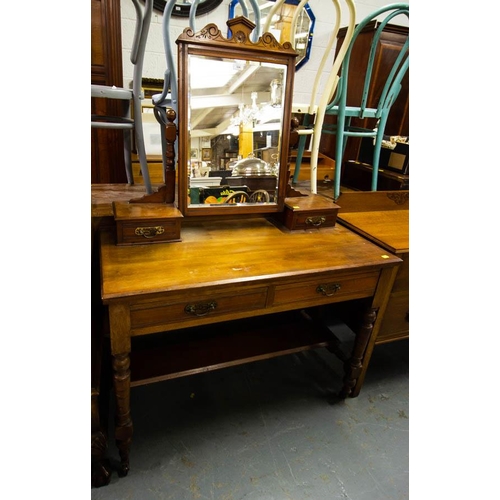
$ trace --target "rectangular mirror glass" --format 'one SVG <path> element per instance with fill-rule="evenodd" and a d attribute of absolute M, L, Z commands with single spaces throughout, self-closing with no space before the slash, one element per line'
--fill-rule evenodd
<path fill-rule="evenodd" d="M 190 55 L 188 64 L 189 70 L 189 114 L 190 156 L 188 168 L 189 205 L 232 203 L 276 203 L 279 177 L 279 155 L 283 117 L 283 83 L 286 79 L 286 66 L 273 63 L 196 55 Z"/>

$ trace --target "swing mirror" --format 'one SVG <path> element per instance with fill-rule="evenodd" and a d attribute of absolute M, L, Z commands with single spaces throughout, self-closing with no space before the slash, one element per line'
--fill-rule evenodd
<path fill-rule="evenodd" d="M 178 201 L 180 209 L 185 216 L 238 214 L 262 214 L 282 211 L 286 192 L 294 69 L 296 53 L 289 43 L 281 44 L 268 32 L 255 43 L 249 39 L 255 24 L 242 16 L 227 22 L 232 34 L 232 38 L 225 38 L 216 24 L 210 24 L 195 34 L 189 27 L 178 37 L 179 99 Z"/>

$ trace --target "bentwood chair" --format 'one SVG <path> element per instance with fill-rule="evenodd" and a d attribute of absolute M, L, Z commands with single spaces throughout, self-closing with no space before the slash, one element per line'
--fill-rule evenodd
<path fill-rule="evenodd" d="M 404 3 L 396 3 L 387 5 L 373 12 L 357 25 L 342 64 L 340 79 L 335 97 L 325 108 L 324 115 L 336 115 L 336 123 L 329 125 L 322 126 L 321 134 L 336 134 L 334 200 L 339 198 L 343 155 L 348 137 L 370 137 L 374 139 L 371 191 L 377 191 L 378 171 L 381 147 L 389 112 L 401 89 L 401 83 L 409 67 L 409 36 L 405 41 L 385 79 L 385 83 L 377 90 L 372 88 L 371 83 L 379 69 L 374 63 L 382 32 L 389 22 L 393 22 L 398 16 L 408 22 L 409 18 L 409 5 Z M 350 58 L 358 36 L 368 23 L 376 20 L 376 27 L 366 65 L 362 67 L 358 64 L 350 69 Z M 349 72 L 361 72 L 365 75 L 363 88 L 358 101 L 354 103 L 349 85 Z M 372 119 L 365 121 L 366 125 L 357 126 L 351 123 L 352 119 Z"/>
<path fill-rule="evenodd" d="M 153 7 L 153 0 L 146 0 L 141 3 L 139 0 L 132 0 L 136 13 L 136 24 L 130 59 L 133 65 L 133 74 L 132 89 L 114 86 L 91 85 L 91 97 L 119 100 L 123 102 L 123 114 L 119 116 L 91 115 L 91 128 L 120 129 L 124 131 L 124 156 L 127 179 L 128 184 L 134 184 L 131 155 L 132 145 L 132 129 L 135 133 L 135 145 L 140 164 L 142 175 L 147 194 L 151 194 L 152 190 L 145 150 L 142 116 L 142 102 L 143 98 L 142 85 L 142 75 L 145 50 L 150 26 Z"/>
<path fill-rule="evenodd" d="M 170 22 L 177 0 L 166 0 L 163 13 L 162 24 L 162 32 L 166 63 L 162 93 L 153 95 L 152 100 L 155 116 L 160 125 L 160 132 L 162 151 L 163 166 L 165 172 L 166 164 L 165 166 L 166 158 L 165 153 L 167 145 L 164 126 L 167 122 L 166 111 L 169 108 L 174 110 L 178 115 L 178 93 L 176 63 L 176 56 L 177 52 L 173 46 L 171 36 Z M 189 27 L 196 32 L 196 13 L 200 0 L 192 0 L 189 12 Z M 178 140 L 174 145 L 176 158 L 178 151 Z M 256 0 L 251 0 L 252 6 L 257 9 Z M 178 124 L 177 116 L 173 123 Z"/>
<path fill-rule="evenodd" d="M 339 0 L 332 0 L 335 10 L 336 21 L 323 54 L 313 86 L 309 103 L 293 103 L 292 108 L 293 113 L 303 114 L 303 122 L 298 130 L 299 138 L 295 168 L 292 183 L 296 183 L 298 179 L 308 136 L 310 136 L 309 149 L 311 153 L 310 164 L 310 189 L 312 193 L 317 193 L 317 169 L 321 136 L 325 113 L 328 105 L 336 91 L 339 80 L 338 74 L 354 32 L 356 16 L 356 8 L 353 0 L 345 0 L 347 9 L 344 21 L 347 28 L 344 40 L 337 54 L 329 71 L 327 80 L 320 95 L 319 90 L 320 85 L 327 62 L 331 59 L 331 55 L 338 33 L 342 19 L 342 8 Z M 303 0 L 300 5 L 305 4 Z"/>

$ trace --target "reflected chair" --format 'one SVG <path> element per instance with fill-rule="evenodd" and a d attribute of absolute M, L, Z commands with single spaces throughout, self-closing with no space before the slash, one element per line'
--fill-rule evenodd
<path fill-rule="evenodd" d="M 134 184 L 131 155 L 132 147 L 132 129 L 135 133 L 135 145 L 140 164 L 141 172 L 147 193 L 151 194 L 152 190 L 145 150 L 142 116 L 142 101 L 143 97 L 142 86 L 142 75 L 145 50 L 150 26 L 153 7 L 153 0 L 146 0 L 141 3 L 137 0 L 132 0 L 136 11 L 136 24 L 130 59 L 133 65 L 133 73 L 132 90 L 121 87 L 98 85 L 91 85 L 91 97 L 119 100 L 123 102 L 123 114 L 119 116 L 91 115 L 91 127 L 105 129 L 120 129 L 124 131 L 124 156 L 127 179 L 128 184 Z"/>
<path fill-rule="evenodd" d="M 375 90 L 370 84 L 376 75 L 379 80 L 382 75 L 375 73 L 380 70 L 374 62 L 382 33 L 387 24 L 399 16 L 409 20 L 409 5 L 401 3 L 387 5 L 373 12 L 357 25 L 341 67 L 341 73 L 335 98 L 325 107 L 324 115 L 336 115 L 336 123 L 323 126 L 321 130 L 323 134 L 336 134 L 335 162 L 334 201 L 339 198 L 343 155 L 348 137 L 370 137 L 374 139 L 371 191 L 377 191 L 378 170 L 381 148 L 388 116 L 392 106 L 399 94 L 402 80 L 409 68 L 409 36 L 405 41 L 385 79 L 385 83 Z M 362 67 L 358 64 L 350 69 L 350 58 L 358 36 L 371 21 L 376 21 L 376 30 L 371 43 L 370 52 L 367 58 L 366 66 Z M 354 102 L 348 79 L 350 71 L 364 74 L 364 81 L 363 88 L 358 101 Z M 351 124 L 352 118 L 361 120 L 372 119 L 359 125 Z"/>
<path fill-rule="evenodd" d="M 313 86 L 309 104 L 297 103 L 292 103 L 292 113 L 303 114 L 303 122 L 297 131 L 299 135 L 299 139 L 293 179 L 293 184 L 297 182 L 299 175 L 308 136 L 310 137 L 310 143 L 309 150 L 311 154 L 310 163 L 310 190 L 314 195 L 317 191 L 317 169 L 321 136 L 325 113 L 328 105 L 335 93 L 339 80 L 339 72 L 354 32 L 356 16 L 356 8 L 353 0 L 344 0 L 347 7 L 346 17 L 347 21 L 347 31 L 343 42 L 334 60 L 320 96 L 319 89 L 326 63 L 331 59 L 331 53 L 338 34 L 342 17 L 342 8 L 339 0 L 332 0 L 335 8 L 336 22 L 324 51 Z"/>
<path fill-rule="evenodd" d="M 243 191 L 236 191 L 232 193 L 224 200 L 225 205 L 226 204 L 237 203 L 245 203 L 249 201 L 249 194 Z"/>

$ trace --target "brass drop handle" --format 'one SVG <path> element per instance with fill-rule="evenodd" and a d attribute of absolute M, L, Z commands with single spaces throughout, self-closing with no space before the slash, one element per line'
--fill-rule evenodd
<path fill-rule="evenodd" d="M 330 297 L 334 295 L 341 287 L 341 285 L 337 283 L 333 283 L 333 284 L 322 285 L 318 285 L 317 289 L 316 287 L 316 292 L 328 297 Z"/>
<path fill-rule="evenodd" d="M 150 227 L 137 227 L 135 230 L 135 234 L 138 236 L 142 236 L 146 238 L 153 238 L 158 235 L 160 235 L 164 233 L 164 228 L 161 226 L 152 226 Z"/>
<path fill-rule="evenodd" d="M 305 222 L 306 224 L 311 225 L 315 227 L 318 227 L 325 223 L 326 220 L 324 216 L 317 216 L 313 217 L 308 217 Z"/>
<path fill-rule="evenodd" d="M 198 317 L 206 316 L 208 314 L 212 311 L 216 309 L 217 305 L 217 301 L 212 301 L 207 303 L 189 304 L 185 306 L 185 310 L 186 314 L 191 314 Z"/>

